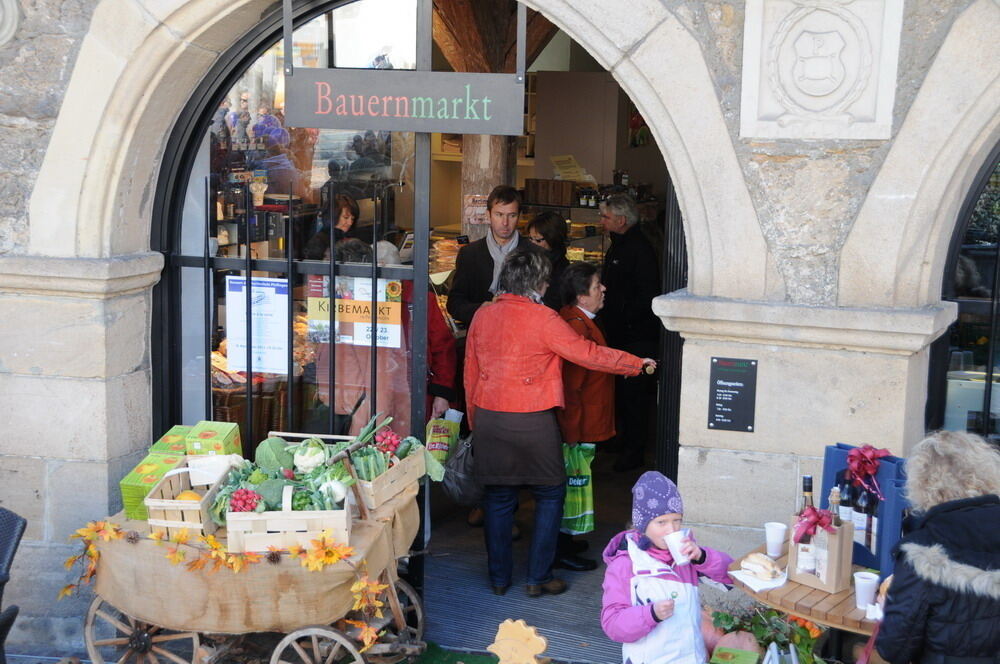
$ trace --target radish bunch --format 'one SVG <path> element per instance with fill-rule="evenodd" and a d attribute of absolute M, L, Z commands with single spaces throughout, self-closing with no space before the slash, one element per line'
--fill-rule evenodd
<path fill-rule="evenodd" d="M 255 512 L 261 500 L 261 495 L 249 489 L 242 488 L 234 491 L 230 499 L 230 511 L 235 512 Z"/>
<path fill-rule="evenodd" d="M 388 454 L 394 454 L 398 448 L 401 442 L 401 437 L 390 429 L 386 428 L 375 434 L 374 438 L 376 448 L 381 451 Z"/>

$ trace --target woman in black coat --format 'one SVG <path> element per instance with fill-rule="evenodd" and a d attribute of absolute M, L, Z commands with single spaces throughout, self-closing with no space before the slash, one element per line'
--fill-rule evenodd
<path fill-rule="evenodd" d="M 1000 451 L 976 435 L 941 430 L 919 443 L 907 459 L 907 493 L 918 519 L 914 529 L 900 540 L 895 551 L 895 568 L 884 609 L 885 617 L 875 644 L 880 655 L 892 664 L 1000 664 L 1000 496 Z"/>
<path fill-rule="evenodd" d="M 546 251 L 551 263 L 552 268 L 549 286 L 543 298 L 543 304 L 558 312 L 564 304 L 561 285 L 563 273 L 569 264 L 566 254 L 569 234 L 566 220 L 554 211 L 548 211 L 538 215 L 531 220 L 527 226 L 527 238 L 538 247 Z"/>

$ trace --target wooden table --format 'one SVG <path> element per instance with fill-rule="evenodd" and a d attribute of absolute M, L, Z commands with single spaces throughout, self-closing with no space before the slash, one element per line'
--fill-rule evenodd
<path fill-rule="evenodd" d="M 833 594 L 789 580 L 781 587 L 756 592 L 732 576 L 735 585 L 760 602 L 768 606 L 809 620 L 825 626 L 868 636 L 873 632 L 876 622 L 865 618 L 865 610 L 856 608 L 853 586 L 839 593 Z M 780 568 L 787 568 L 787 550 L 777 561 Z M 730 566 L 729 571 L 739 571 L 741 559 L 736 561 Z M 754 551 L 764 553 L 765 547 L 761 546 Z M 855 565 L 853 571 L 865 569 Z"/>

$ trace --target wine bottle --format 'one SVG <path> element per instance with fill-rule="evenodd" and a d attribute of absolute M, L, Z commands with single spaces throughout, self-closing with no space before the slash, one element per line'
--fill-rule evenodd
<path fill-rule="evenodd" d="M 865 546 L 875 553 L 877 543 L 878 525 L 877 509 L 880 501 L 877 495 L 873 493 L 865 492 L 869 494 L 865 512 L 866 518 Z"/>
<path fill-rule="evenodd" d="M 797 544 L 796 559 L 796 566 L 799 572 L 814 574 L 816 570 L 816 559 L 811 535 L 805 532 Z M 804 475 L 802 478 L 802 504 L 798 514 L 801 516 L 809 507 L 813 507 L 813 479 L 811 475 Z"/>
<path fill-rule="evenodd" d="M 854 541 L 863 546 L 867 546 L 868 537 L 867 533 L 868 521 L 868 514 L 870 494 L 864 487 L 855 487 L 852 515 L 852 520 L 854 527 Z"/>
<path fill-rule="evenodd" d="M 838 486 L 835 486 L 831 488 L 828 500 L 829 504 L 829 510 L 832 514 L 833 524 L 836 528 L 842 525 L 842 520 L 840 514 L 840 504 L 841 500 L 840 495 L 840 490 Z"/>
<path fill-rule="evenodd" d="M 840 502 L 839 513 L 841 521 L 845 523 L 852 522 L 854 487 L 852 486 L 851 477 L 849 469 L 845 468 L 838 475 L 837 481 L 840 492 Z"/>

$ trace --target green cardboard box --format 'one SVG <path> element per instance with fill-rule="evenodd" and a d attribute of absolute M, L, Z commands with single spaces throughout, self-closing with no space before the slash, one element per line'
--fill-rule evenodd
<path fill-rule="evenodd" d="M 186 437 L 192 428 L 191 426 L 175 425 L 161 436 L 151 447 L 149 451 L 154 452 L 168 454 L 186 454 Z"/>
<path fill-rule="evenodd" d="M 186 458 L 184 454 L 172 454 L 150 453 L 130 472 L 119 481 L 126 517 L 133 520 L 146 520 L 148 516 L 143 500 L 167 471 L 174 469 L 184 464 Z"/>
<path fill-rule="evenodd" d="M 190 455 L 207 455 L 242 454 L 239 426 L 235 423 L 225 422 L 201 421 L 188 432 L 186 438 L 186 452 Z"/>
<path fill-rule="evenodd" d="M 756 652 L 726 647 L 717 647 L 712 654 L 709 664 L 755 664 L 759 661 L 760 655 Z"/>

